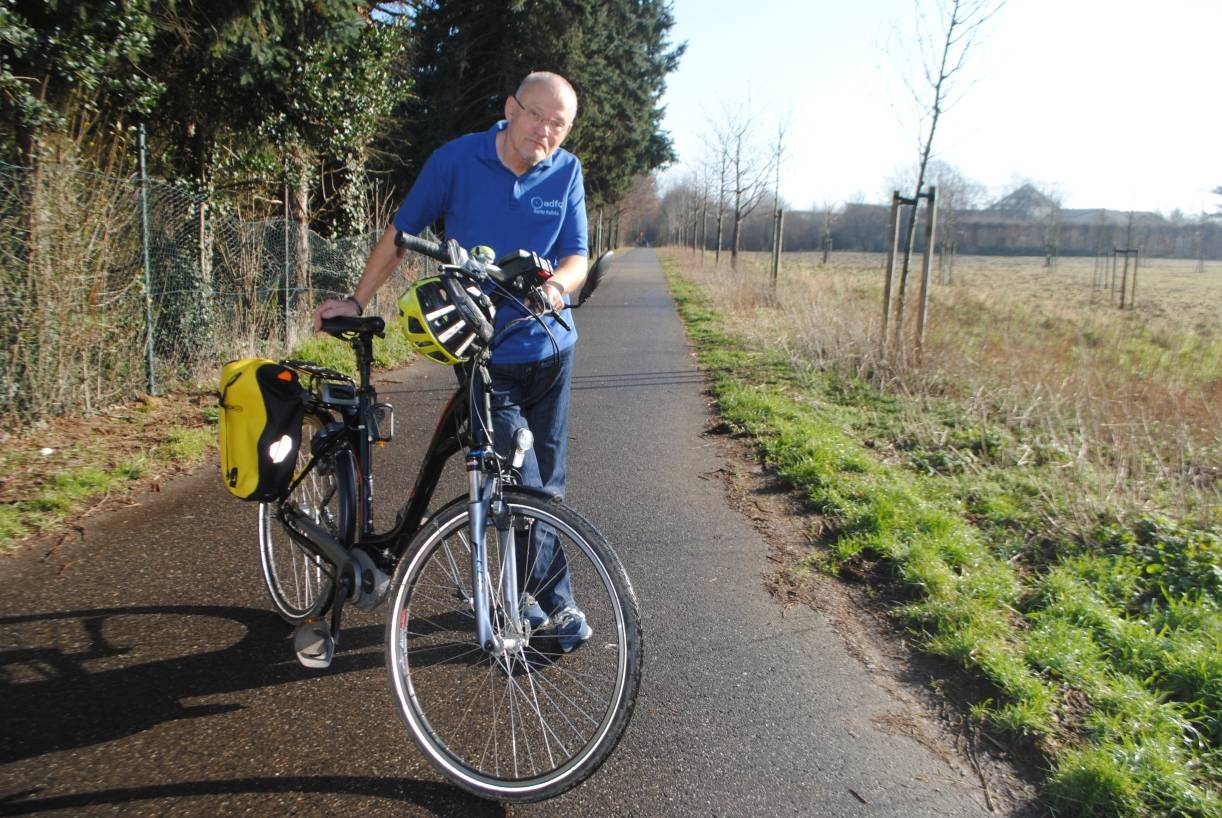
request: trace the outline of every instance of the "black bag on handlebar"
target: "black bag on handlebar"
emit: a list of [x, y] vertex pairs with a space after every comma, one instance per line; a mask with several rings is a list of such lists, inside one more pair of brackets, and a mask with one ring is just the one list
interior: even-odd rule
[[222, 369], [220, 382], [219, 445], [222, 478], [228, 491], [241, 499], [255, 501], [275, 501], [283, 498], [291, 481], [301, 441], [301, 429], [307, 394], [296, 371], [268, 359], [249, 358], [228, 362]]

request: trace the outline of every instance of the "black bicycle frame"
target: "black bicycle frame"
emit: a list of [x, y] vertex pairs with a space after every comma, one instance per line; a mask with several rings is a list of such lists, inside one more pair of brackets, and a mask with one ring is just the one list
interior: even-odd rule
[[[486, 385], [489, 376], [484, 362], [467, 367], [463, 381], [451, 396], [443, 409], [419, 468], [412, 490], [394, 526], [386, 532], [376, 533], [373, 528], [372, 446], [365, 419], [376, 398], [376, 392], [369, 383], [369, 364], [355, 340], [352, 345], [358, 348], [358, 365], [361, 381], [358, 391], [358, 406], [343, 410], [344, 424], [342, 428], [326, 429], [317, 437], [310, 461], [297, 478], [298, 482], [322, 459], [347, 446], [356, 456], [359, 475], [356, 542], [342, 544], [346, 547], [360, 544], [383, 570], [392, 570], [419, 529], [438, 485], [447, 462], [467, 445], [474, 451], [492, 446], [484, 430], [491, 427], [490, 399], [485, 390], [476, 388], [475, 378]], [[482, 404], [477, 411], [482, 420], [477, 429], [469, 427], [473, 402], [482, 398]], [[321, 555], [334, 563], [334, 554], [326, 553]]]

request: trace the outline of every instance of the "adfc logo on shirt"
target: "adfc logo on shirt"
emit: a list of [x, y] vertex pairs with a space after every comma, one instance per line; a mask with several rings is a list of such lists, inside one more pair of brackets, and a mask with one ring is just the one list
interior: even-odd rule
[[542, 197], [536, 196], [531, 198], [531, 205], [534, 215], [555, 216], [561, 215], [560, 209], [563, 205], [563, 201], [559, 199], [545, 200]]

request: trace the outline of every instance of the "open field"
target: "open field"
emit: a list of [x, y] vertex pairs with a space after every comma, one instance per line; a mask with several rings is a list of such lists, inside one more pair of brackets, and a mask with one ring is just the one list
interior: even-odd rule
[[1044, 793], [1054, 815], [1222, 817], [1222, 518], [1219, 430], [1220, 348], [1214, 279], [1204, 283], [1175, 262], [1147, 288], [1150, 308], [1129, 313], [1090, 303], [1088, 259], [1084, 295], [1076, 302], [1068, 285], [1062, 297], [1038, 259], [960, 260], [956, 285], [933, 288], [925, 356], [879, 351], [881, 259], [843, 256], [827, 267], [789, 258], [773, 294], [760, 258], [747, 258], [737, 273], [672, 248], [662, 255], [702, 365], [710, 372], [719, 411], [808, 502], [812, 511], [809, 554], [792, 572], [820, 570], [865, 581], [927, 652], [955, 661], [989, 686], [970, 709], [985, 730], [1040, 751], [1050, 770]]
[[[893, 390], [959, 402], [982, 421], [995, 422], [1023, 439], [1033, 458], [1054, 459], [1072, 475], [1065, 488], [1083, 502], [1082, 514], [1092, 518], [1097, 504], [1217, 519], [1218, 480], [1222, 477], [1222, 323], [1222, 262], [1195, 273], [1195, 262], [1157, 259], [1145, 263], [1140, 273], [1137, 310], [1108, 307], [1109, 292], [1092, 290], [1093, 259], [1061, 259], [1055, 272], [1043, 266], [1043, 259], [967, 257], [956, 262], [953, 285], [932, 286], [922, 366], [914, 366], [910, 341], [880, 358], [882, 256], [873, 254], [839, 254], [824, 268], [815, 253], [785, 256], [776, 297], [768, 291], [764, 254], [746, 254], [739, 273], [731, 273], [724, 257], [720, 270], [680, 251], [680, 256], [712, 284], [735, 330], [788, 350], [795, 359], [855, 376], [864, 376]], [[919, 284], [909, 278], [909, 307], [914, 305]], [[910, 310], [905, 327], [910, 333], [916, 322]], [[1091, 484], [1092, 491], [1083, 496], [1079, 484]]]
[[[1061, 257], [1054, 268], [1046, 267], [1044, 257], [1014, 256], [963, 256], [956, 259], [951, 273], [952, 287], [1013, 296], [1068, 307], [1104, 310], [1118, 305], [1118, 295], [1092, 287], [1097, 266], [1094, 257]], [[1206, 260], [1200, 272], [1197, 260], [1148, 258], [1139, 261], [1135, 320], [1154, 327], [1166, 321], [1177, 328], [1209, 335], [1222, 332], [1222, 260]], [[808, 271], [859, 272], [865, 279], [882, 284], [885, 255], [872, 253], [833, 253], [828, 267], [821, 266], [821, 253], [785, 253], [782, 264], [786, 269]], [[751, 253], [745, 255], [749, 264], [762, 271], [767, 261], [767, 254]], [[934, 257], [930, 279], [938, 282], [938, 259]], [[920, 257], [916, 257], [911, 275], [919, 277]], [[1110, 260], [1106, 266], [1110, 277]]]

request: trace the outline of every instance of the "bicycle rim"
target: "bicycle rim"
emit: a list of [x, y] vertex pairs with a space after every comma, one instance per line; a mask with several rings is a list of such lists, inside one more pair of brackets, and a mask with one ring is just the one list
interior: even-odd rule
[[[309, 617], [321, 615], [330, 601], [332, 585], [329, 565], [293, 542], [276, 517], [274, 504], [262, 503], [259, 508], [259, 547], [264, 579], [273, 605], [282, 618], [293, 624]], [[343, 542], [350, 542], [352, 527], [352, 504], [350, 499], [354, 484], [350, 459], [332, 456], [319, 461], [294, 489], [286, 500]], [[301, 445], [298, 452], [296, 470], [303, 469], [309, 463], [312, 439], [325, 426], [325, 419], [308, 413], [303, 420]]]
[[[627, 725], [638, 690], [641, 656], [639, 620], [634, 594], [619, 562], [597, 530], [569, 508], [521, 494], [505, 493], [516, 528], [524, 532], [536, 525], [548, 525], [558, 536], [567, 560], [575, 599], [593, 629], [592, 639], [571, 653], [564, 653], [547, 628], [532, 633], [528, 645], [499, 657], [486, 654], [477, 644], [471, 592], [471, 570], [465, 498], [442, 510], [416, 540], [396, 578], [388, 614], [387, 663], [398, 708], [416, 742], [443, 775], [473, 793], [506, 801], [537, 801], [570, 789], [591, 774], [611, 752]], [[502, 566], [494, 529], [488, 535], [494, 629], [507, 636], [511, 629], [497, 579]], [[530, 599], [523, 598], [515, 602], [521, 610]]]

